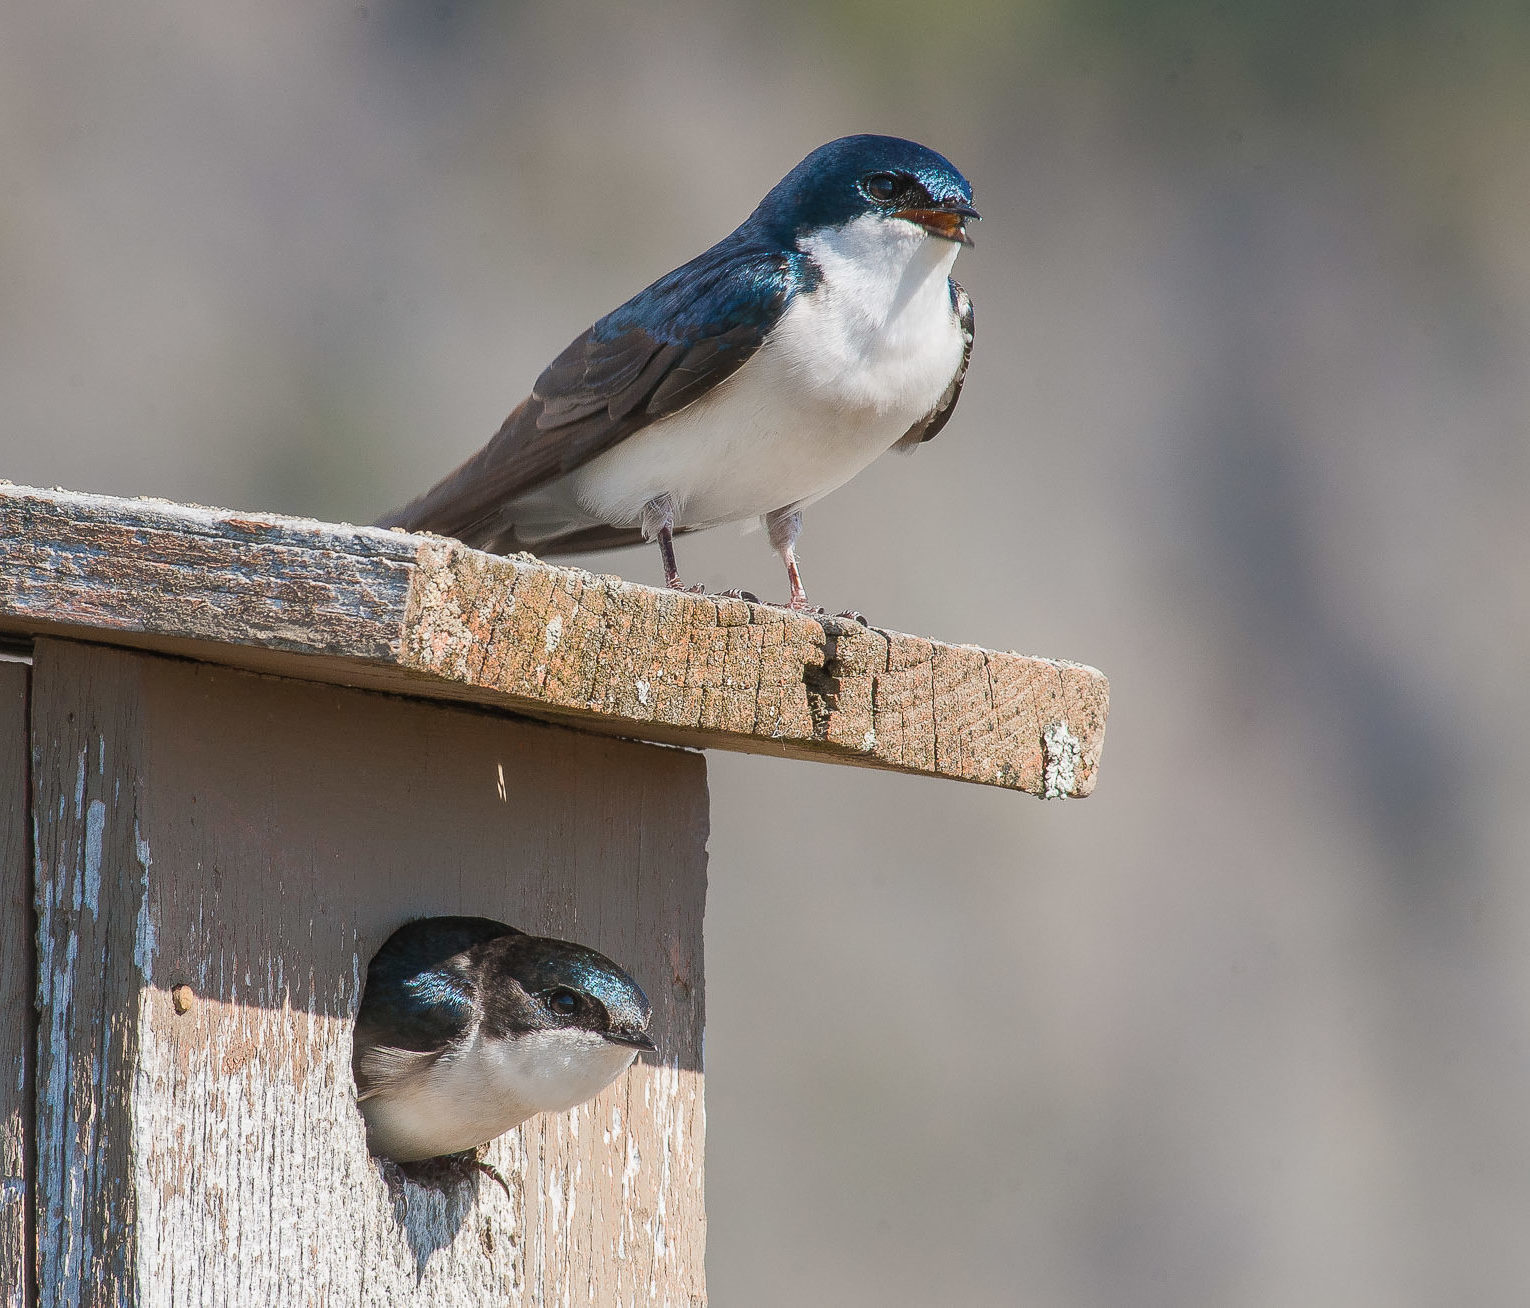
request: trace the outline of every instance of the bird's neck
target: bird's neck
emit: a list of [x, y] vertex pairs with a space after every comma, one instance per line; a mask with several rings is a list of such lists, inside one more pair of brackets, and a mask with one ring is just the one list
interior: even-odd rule
[[629, 1046], [614, 1044], [591, 1032], [569, 1028], [556, 1030], [527, 1032], [515, 1038], [476, 1041], [474, 1047], [457, 1056], [465, 1064], [470, 1062], [484, 1092], [509, 1104], [522, 1105], [529, 1111], [561, 1111], [593, 1096], [632, 1063], [637, 1051]]
[[913, 223], [874, 215], [863, 215], [842, 226], [823, 228], [804, 234], [798, 245], [818, 266], [825, 286], [845, 309], [852, 308], [878, 330], [894, 329], [905, 323], [917, 323], [933, 312], [950, 315], [947, 279], [960, 247], [956, 243], [930, 236]]

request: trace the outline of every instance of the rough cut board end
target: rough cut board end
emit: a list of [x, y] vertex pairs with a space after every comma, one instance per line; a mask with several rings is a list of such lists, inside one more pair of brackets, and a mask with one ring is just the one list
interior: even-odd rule
[[441, 698], [464, 699], [639, 739], [857, 764], [1001, 786], [1050, 797], [1084, 797], [1094, 787], [1108, 707], [1108, 681], [1083, 664], [956, 645], [738, 601], [666, 591], [520, 556], [488, 555], [443, 538], [279, 516], [0, 484], [0, 632], [37, 632], [186, 653], [211, 661]]

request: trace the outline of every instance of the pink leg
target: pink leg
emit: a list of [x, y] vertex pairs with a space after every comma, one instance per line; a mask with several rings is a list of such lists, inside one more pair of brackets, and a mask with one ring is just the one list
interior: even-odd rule
[[644, 508], [642, 527], [645, 538], [658, 540], [666, 585], [671, 588], [692, 593], [703, 593], [704, 588], [699, 586], [687, 586], [679, 578], [673, 544], [673, 503], [670, 494], [664, 493], [650, 501]]
[[795, 610], [810, 610], [795, 557], [794, 546], [801, 529], [801, 512], [793, 509], [775, 510], [764, 518], [771, 545], [781, 558], [786, 569], [791, 589], [791, 596], [787, 607]]
[[[808, 603], [795, 556], [794, 546], [801, 529], [801, 512], [794, 509], [781, 509], [766, 515], [764, 521], [772, 545], [780, 557], [786, 569], [791, 589], [791, 596], [787, 606], [790, 610], [825, 615], [827, 610]], [[845, 611], [836, 616], [855, 620], [866, 626], [866, 619], [856, 611]]]
[[[666, 493], [652, 500], [645, 506], [642, 527], [645, 537], [658, 540], [666, 586], [693, 594], [706, 594], [705, 586], [684, 584], [679, 577], [673, 543], [673, 503], [670, 495]], [[758, 602], [757, 597], [746, 591], [730, 590], [721, 593], [718, 597]]]

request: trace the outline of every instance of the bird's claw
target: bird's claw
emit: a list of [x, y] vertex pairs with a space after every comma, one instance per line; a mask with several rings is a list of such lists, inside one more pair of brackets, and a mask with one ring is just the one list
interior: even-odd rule
[[512, 1192], [507, 1180], [497, 1167], [490, 1163], [480, 1156], [472, 1159], [471, 1165], [474, 1170], [489, 1177], [500, 1185], [508, 1199], [513, 1200]]
[[760, 603], [758, 596], [746, 590], [734, 589], [711, 593], [704, 585], [686, 585], [677, 578], [667, 580], [667, 586], [671, 589], [690, 594], [716, 599], [725, 599], [740, 600], [752, 603]]
[[487, 1145], [427, 1159], [401, 1163], [384, 1158], [385, 1168], [420, 1186], [440, 1192], [469, 1181], [477, 1174], [488, 1176], [504, 1190], [507, 1198], [513, 1199], [513, 1194], [506, 1178], [494, 1165], [486, 1161]]
[[824, 607], [810, 604], [803, 600], [794, 599], [783, 606], [791, 611], [817, 617], [836, 617], [854, 621], [863, 626], [869, 626], [868, 620], [859, 611], [849, 610], [832, 613]]

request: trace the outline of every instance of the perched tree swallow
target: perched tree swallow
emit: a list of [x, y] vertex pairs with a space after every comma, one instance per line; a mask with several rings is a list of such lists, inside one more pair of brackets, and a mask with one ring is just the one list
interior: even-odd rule
[[651, 1006], [633, 979], [603, 955], [578, 944], [531, 936], [500, 922], [474, 917], [435, 917], [409, 923], [392, 934], [371, 961], [354, 1031], [353, 1070], [370, 1151], [406, 1163], [474, 1149], [540, 1112], [565, 1110], [591, 1097], [627, 1069], [638, 1052], [657, 1048], [647, 1032]]
[[760, 517], [789, 574], [792, 609], [808, 608], [794, 553], [803, 508], [843, 484], [891, 447], [909, 451], [941, 430], [958, 400], [973, 340], [972, 301], [948, 275], [976, 212], [969, 183], [946, 158], [916, 143], [891, 137], [857, 134], [814, 150], [769, 192], [746, 221], [711, 249], [650, 285], [576, 339], [545, 371], [489, 444], [438, 485], [378, 524], [436, 532], [497, 553], [530, 549], [544, 556], [658, 540], [667, 584], [680, 588], [672, 534]]

